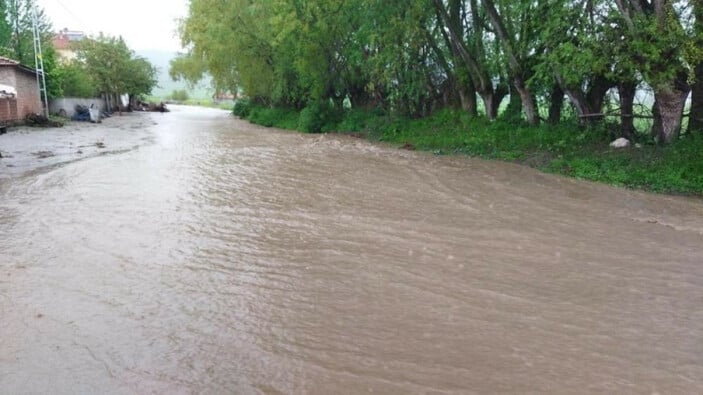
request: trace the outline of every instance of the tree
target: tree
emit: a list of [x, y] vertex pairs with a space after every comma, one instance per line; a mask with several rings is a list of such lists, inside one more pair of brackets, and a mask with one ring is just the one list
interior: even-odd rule
[[50, 43], [53, 35], [50, 22], [44, 11], [38, 7], [36, 0], [0, 0], [0, 54], [15, 60], [29, 67], [35, 67], [33, 25], [34, 17], [36, 12], [37, 26], [42, 44], [42, 54], [48, 94], [49, 98], [61, 96], [61, 72], [57, 69], [56, 52]]
[[10, 46], [10, 42], [12, 35], [12, 28], [9, 22], [8, 17], [8, 0], [0, 0], [0, 45], [3, 49], [3, 53], [7, 53]]
[[128, 48], [123, 39], [101, 35], [94, 39], [85, 39], [81, 41], [77, 52], [78, 58], [85, 68], [86, 74], [91, 80], [97, 91], [112, 97], [124, 94], [128, 94], [133, 97], [149, 94], [157, 82], [156, 77], [156, 68], [143, 58], [135, 56], [134, 52]]
[[[692, 86], [691, 109], [688, 128], [689, 132], [703, 132], [703, 61], [699, 60], [695, 65], [694, 76], [694, 82]], [[698, 1], [693, 3], [693, 14], [695, 19], [694, 24], [694, 37], [695, 47], [699, 48], [703, 48], [703, 3]]]
[[[462, 4], [457, 0], [450, 1], [448, 10], [442, 0], [434, 0], [438, 23], [444, 25], [443, 32], [447, 45], [451, 50], [453, 62], [459, 71], [459, 64], [466, 72], [471, 80], [471, 85], [482, 98], [487, 117], [494, 120], [497, 116], [500, 103], [507, 93], [507, 89], [501, 83], [494, 87], [492, 75], [485, 45], [485, 22], [476, 0], [471, 0], [470, 17], [471, 24], [467, 27], [462, 24]], [[468, 40], [463, 39], [468, 35]]]
[[531, 82], [551, 86], [555, 80], [563, 96], [553, 100], [562, 100], [564, 93], [568, 97], [581, 122], [601, 121], [602, 104], [606, 93], [614, 84], [608, 76], [613, 68], [613, 60], [606, 51], [610, 46], [605, 33], [604, 10], [599, 1], [557, 1], [542, 5], [539, 11], [544, 19], [540, 35], [541, 53]]
[[653, 107], [654, 121], [651, 134], [660, 142], [668, 143], [677, 139], [681, 130], [684, 105], [691, 89], [687, 77], [693, 74], [691, 64], [697, 64], [701, 57], [700, 49], [696, 48], [694, 38], [685, 28], [683, 22], [684, 15], [690, 15], [690, 3], [667, 0], [616, 0], [617, 9], [622, 22], [628, 57], [634, 64], [645, 80], [654, 90], [655, 102]]
[[[703, 52], [703, 6], [689, 0], [387, 0], [275, 0], [255, 2], [247, 0], [191, 0], [188, 15], [180, 24], [181, 39], [188, 51], [171, 63], [171, 77], [197, 82], [205, 72], [211, 74], [218, 90], [238, 91], [262, 104], [300, 109], [312, 102], [332, 104], [339, 109], [347, 102], [357, 109], [381, 106], [386, 110], [413, 117], [425, 116], [443, 107], [460, 108], [478, 117], [477, 94], [488, 118], [522, 119], [522, 114], [532, 126], [540, 123], [539, 103], [548, 103], [550, 123], [560, 121], [566, 96], [581, 123], [603, 122], [608, 93], [617, 89], [620, 106], [621, 134], [631, 138], [635, 132], [633, 118], [635, 91], [642, 81], [654, 89], [656, 100], [653, 132], [662, 143], [675, 140], [681, 127], [683, 106], [693, 80], [703, 80]], [[703, 113], [703, 83], [696, 82], [692, 113], [690, 128], [695, 128]], [[499, 115], [500, 104], [509, 92], [511, 98], [505, 111]]]
[[499, 13], [494, 0], [481, 0], [487, 15], [494, 29], [506, 57], [514, 88], [517, 90], [522, 103], [522, 107], [529, 124], [534, 125], [540, 124], [539, 113], [536, 101], [526, 82], [532, 75], [528, 60], [529, 39], [528, 35], [532, 33], [529, 28], [522, 30], [518, 28], [527, 26], [528, 20], [537, 16], [532, 14], [532, 1], [523, 1], [517, 6], [522, 8], [517, 11], [523, 18], [512, 31], [509, 31], [505, 16], [506, 12]]
[[170, 96], [171, 100], [173, 100], [179, 102], [184, 102], [188, 100], [189, 98], [188, 94], [186, 90], [173, 90], [173, 91]]
[[38, 7], [35, 0], [5, 0], [0, 2], [0, 11], [2, 11], [4, 16], [3, 20], [0, 24], [0, 40], [8, 40], [0, 42], [5, 49], [5, 55], [19, 61], [23, 64], [30, 66], [34, 66], [35, 62], [34, 54], [33, 33], [33, 23], [36, 12], [37, 27], [43, 43], [50, 43], [52, 35], [51, 28], [51, 23], [43, 10]]
[[56, 79], [60, 82], [59, 88], [62, 96], [69, 97], [76, 97], [85, 98], [94, 97], [99, 93], [93, 83], [91, 78], [88, 78], [88, 71], [83, 63], [76, 61], [73, 61], [59, 65], [56, 70], [60, 73], [60, 77]]

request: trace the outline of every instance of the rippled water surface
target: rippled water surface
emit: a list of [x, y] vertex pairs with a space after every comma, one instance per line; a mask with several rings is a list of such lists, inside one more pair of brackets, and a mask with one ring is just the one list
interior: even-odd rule
[[303, 135], [250, 126], [219, 111], [178, 108], [173, 113], [132, 115], [146, 120], [134, 147], [26, 172], [9, 172], [0, 164], [0, 232], [0, 393], [21, 393], [268, 393], [673, 393], [703, 393], [703, 203], [697, 199], [648, 195], [542, 174], [516, 165], [403, 151], [341, 136]]

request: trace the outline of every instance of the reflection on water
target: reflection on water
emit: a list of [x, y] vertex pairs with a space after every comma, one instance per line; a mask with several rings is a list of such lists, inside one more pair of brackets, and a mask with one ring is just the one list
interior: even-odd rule
[[158, 125], [150, 127], [151, 142], [128, 152], [91, 158], [55, 168], [0, 180], [0, 388], [9, 393], [353, 393], [580, 392], [697, 393], [703, 386], [703, 205], [699, 200], [647, 195], [540, 174], [518, 166], [395, 150], [339, 136], [307, 136], [252, 127], [221, 112], [180, 108], [166, 116], [149, 114]]

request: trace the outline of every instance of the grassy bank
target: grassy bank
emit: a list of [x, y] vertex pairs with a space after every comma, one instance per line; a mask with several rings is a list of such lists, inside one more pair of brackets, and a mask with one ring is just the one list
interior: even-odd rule
[[606, 125], [585, 129], [574, 123], [565, 122], [555, 126], [546, 125], [536, 128], [504, 121], [490, 121], [469, 117], [465, 113], [454, 111], [442, 111], [428, 118], [413, 120], [372, 113], [350, 111], [338, 115], [325, 109], [308, 107], [301, 112], [253, 106], [246, 103], [235, 106], [235, 114], [257, 124], [307, 132], [335, 132], [360, 134], [371, 140], [386, 142], [410, 149], [430, 151], [438, 155], [457, 154], [522, 163], [547, 172], [632, 188], [664, 193], [703, 195], [703, 135], [692, 136], [665, 147], [656, 145], [644, 134], [635, 140], [639, 147], [617, 150], [609, 148], [609, 142], [614, 139], [614, 134]]

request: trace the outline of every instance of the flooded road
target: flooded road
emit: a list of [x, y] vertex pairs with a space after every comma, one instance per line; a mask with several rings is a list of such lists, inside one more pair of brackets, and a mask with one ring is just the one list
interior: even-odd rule
[[235, 393], [239, 394], [366, 393], [589, 393], [690, 394], [703, 392], [703, 201], [695, 199], [649, 195], [542, 174], [516, 165], [403, 151], [341, 136], [302, 135], [251, 126], [219, 111], [178, 108], [170, 114], [141, 114], [143, 130], [122, 133], [141, 133], [125, 149], [24, 172], [10, 171], [0, 164], [0, 241], [0, 393], [87, 393], [142, 394]]

